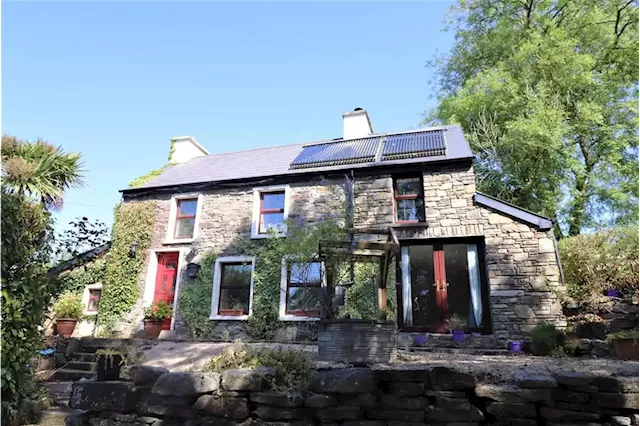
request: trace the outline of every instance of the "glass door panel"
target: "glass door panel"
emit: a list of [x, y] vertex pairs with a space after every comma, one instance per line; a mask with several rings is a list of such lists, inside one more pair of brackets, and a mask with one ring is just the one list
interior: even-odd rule
[[444, 244], [444, 261], [447, 286], [448, 312], [449, 317], [455, 314], [467, 321], [469, 326], [470, 306], [470, 300], [469, 277], [467, 261], [467, 244]]
[[425, 327], [436, 327], [439, 323], [441, 319], [441, 313], [437, 306], [436, 295], [434, 284], [434, 254], [433, 246], [427, 245], [418, 245], [409, 247], [410, 265], [410, 270], [411, 294], [413, 325]]

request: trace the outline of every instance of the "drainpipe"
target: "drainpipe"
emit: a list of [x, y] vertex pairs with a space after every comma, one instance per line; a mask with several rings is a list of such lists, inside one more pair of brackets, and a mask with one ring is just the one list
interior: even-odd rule
[[565, 286], [565, 282], [563, 270], [560, 256], [556, 236], [552, 234], [554, 249], [556, 258], [559, 269], [560, 277], [563, 288]]

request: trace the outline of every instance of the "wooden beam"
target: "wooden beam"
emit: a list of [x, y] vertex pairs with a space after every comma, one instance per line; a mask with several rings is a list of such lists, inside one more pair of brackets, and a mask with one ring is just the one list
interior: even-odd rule
[[320, 247], [333, 248], [350, 248], [355, 249], [378, 250], [396, 250], [400, 247], [393, 243], [383, 243], [377, 242], [359, 241], [355, 242], [343, 241], [330, 241], [322, 240], [318, 243]]

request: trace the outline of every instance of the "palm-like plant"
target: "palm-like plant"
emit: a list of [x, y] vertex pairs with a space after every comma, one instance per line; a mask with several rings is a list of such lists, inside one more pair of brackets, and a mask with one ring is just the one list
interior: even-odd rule
[[28, 142], [9, 135], [3, 135], [1, 149], [2, 171], [2, 190], [12, 192], [33, 197], [39, 200], [49, 207], [60, 207], [65, 189], [82, 186], [82, 163], [80, 154], [66, 152], [60, 147], [56, 147], [43, 140], [39, 139], [34, 142]]

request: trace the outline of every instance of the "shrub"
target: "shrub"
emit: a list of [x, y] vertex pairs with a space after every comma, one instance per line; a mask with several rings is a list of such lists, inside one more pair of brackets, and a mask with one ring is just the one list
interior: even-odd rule
[[231, 369], [244, 368], [258, 369], [260, 367], [275, 368], [275, 375], [265, 375], [265, 379], [272, 389], [291, 395], [294, 390], [303, 390], [308, 387], [311, 375], [312, 367], [309, 360], [302, 351], [298, 351], [260, 347], [252, 348], [246, 345], [236, 344], [226, 348], [220, 355], [215, 356], [203, 367], [203, 371], [220, 372]]
[[637, 300], [639, 283], [638, 276], [638, 226], [628, 226], [604, 230], [594, 234], [580, 235], [562, 239], [559, 244], [559, 248], [567, 290], [567, 296], [582, 304], [593, 306], [597, 304], [606, 290], [613, 289], [621, 290], [626, 297]]
[[144, 310], [144, 315], [145, 319], [152, 321], [162, 321], [172, 316], [173, 314], [173, 309], [172, 304], [167, 303], [165, 300], [161, 300], [151, 303], [153, 304]]
[[552, 324], [543, 323], [536, 326], [531, 332], [531, 340], [532, 352], [536, 355], [541, 355], [545, 356], [554, 354], [557, 355], [559, 350], [563, 348], [566, 341], [566, 337], [563, 331], [559, 330]]
[[624, 330], [613, 333], [608, 334], [606, 339], [610, 342], [614, 340], [628, 339], [632, 339], [638, 342], [639, 338], [639, 331], [636, 327], [636, 329]]
[[62, 294], [54, 304], [54, 309], [57, 318], [81, 319], [83, 315], [83, 310], [82, 295], [75, 293], [67, 292]]

